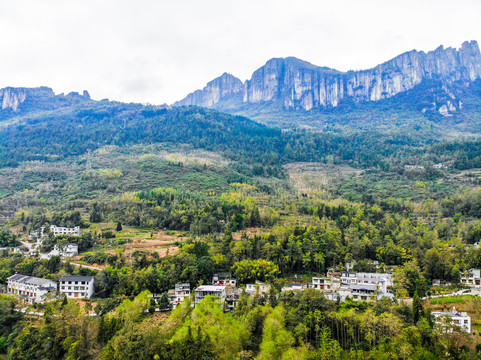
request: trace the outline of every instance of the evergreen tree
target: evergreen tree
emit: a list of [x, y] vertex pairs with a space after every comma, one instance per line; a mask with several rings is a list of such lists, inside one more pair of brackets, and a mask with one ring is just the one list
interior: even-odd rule
[[172, 306], [172, 305], [166, 292], [164, 292], [160, 298], [158, 302], [159, 308], [162, 311], [166, 311], [171, 310]]
[[419, 296], [417, 291], [416, 291], [413, 297], [412, 308], [413, 315], [413, 319], [415, 324], [420, 320], [420, 318], [424, 316], [424, 309], [422, 301]]

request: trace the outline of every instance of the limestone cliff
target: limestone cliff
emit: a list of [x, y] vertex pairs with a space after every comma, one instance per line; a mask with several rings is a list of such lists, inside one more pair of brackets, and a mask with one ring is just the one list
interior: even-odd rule
[[231, 96], [242, 92], [244, 87], [241, 80], [228, 73], [224, 73], [224, 74], [208, 83], [204, 89], [196, 91], [190, 94], [184, 99], [174, 104], [176, 106], [189, 105], [193, 105], [205, 107], [209, 107]]
[[0, 111], [5, 112], [14, 112], [44, 110], [50, 110], [70, 105], [75, 103], [91, 101], [89, 93], [85, 90], [82, 95], [74, 92], [67, 95], [61, 94], [56, 96], [51, 88], [45, 87], [32, 88], [14, 87], [7, 87], [0, 90], [0, 102], [1, 106]]
[[[426, 53], [413, 50], [400, 55], [389, 61], [367, 70], [343, 72], [324, 67], [319, 67], [293, 57], [272, 59], [253, 73], [251, 79], [242, 84], [240, 80], [231, 75], [225, 74], [209, 83], [203, 90], [196, 91], [173, 105], [193, 105], [210, 107], [214, 106], [233, 94], [241, 94], [243, 104], [251, 104], [276, 101], [281, 103], [285, 110], [310, 110], [314, 108], [324, 108], [335, 107], [344, 101], [362, 102], [367, 101], [376, 101], [390, 97], [413, 88], [424, 80], [431, 79], [440, 80], [447, 88], [454, 83], [468, 84], [481, 77], [481, 54], [476, 40], [463, 43], [460, 49], [438, 47], [436, 50]], [[455, 110], [460, 105], [453, 94], [450, 104], [435, 104], [443, 115]]]

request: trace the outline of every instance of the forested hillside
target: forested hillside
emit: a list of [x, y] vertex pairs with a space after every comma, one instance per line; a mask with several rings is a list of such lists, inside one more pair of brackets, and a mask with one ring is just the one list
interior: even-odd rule
[[[469, 289], [463, 281], [467, 270], [481, 268], [481, 142], [471, 125], [480, 119], [436, 118], [424, 122], [413, 116], [410, 125], [341, 131], [342, 124], [319, 131], [269, 128], [247, 118], [196, 107], [168, 108], [92, 100], [72, 94], [74, 100], [57, 99], [51, 107], [33, 102], [3, 115], [0, 125], [0, 281], [3, 286], [14, 273], [58, 281], [66, 275], [95, 277], [95, 293], [91, 299], [68, 299], [56, 291], [43, 303], [27, 304], [18, 296], [0, 295], [0, 355], [10, 359], [409, 359], [478, 359], [480, 355], [481, 303], [478, 296], [458, 293]], [[312, 288], [312, 277], [333, 277], [350, 267], [356, 272], [391, 274], [394, 283], [387, 288], [393, 298], [380, 296], [364, 301], [352, 298], [330, 300], [327, 293]], [[193, 307], [194, 295], [173, 309], [169, 291], [180, 283], [188, 283], [193, 294], [198, 287], [212, 284], [214, 274], [230, 273], [238, 284], [230, 303], [209, 295]], [[468, 334], [449, 324], [447, 332], [432, 316], [432, 311], [451, 310], [453, 305], [472, 316], [472, 329]], [[80, 236], [54, 236], [49, 226], [80, 227]], [[80, 254], [69, 258], [51, 254], [52, 250], [64, 248], [76, 242]], [[269, 291], [247, 294], [247, 285], [263, 281]], [[27, 251], [43, 228], [46, 234], [36, 252]], [[436, 131], [459, 120], [458, 130]]]

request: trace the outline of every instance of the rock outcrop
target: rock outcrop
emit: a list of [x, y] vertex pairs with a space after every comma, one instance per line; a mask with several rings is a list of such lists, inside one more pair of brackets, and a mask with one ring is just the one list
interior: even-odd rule
[[19, 105], [25, 101], [27, 95], [26, 90], [21, 88], [17, 89], [13, 88], [6, 88], [4, 89], [0, 89], [0, 96], [1, 106], [2, 110], [7, 109], [12, 109], [14, 112], [18, 110]]
[[56, 96], [52, 89], [47, 87], [28, 88], [18, 87], [7, 87], [0, 90], [0, 98], [1, 110], [5, 112], [12, 112], [16, 113], [21, 111], [44, 110], [50, 110], [76, 103], [91, 101], [89, 93], [85, 90], [81, 96], [79, 93], [74, 92], [67, 95], [61, 94]]
[[[324, 108], [335, 107], [344, 101], [362, 102], [385, 99], [413, 88], [424, 80], [429, 79], [439, 80], [448, 86], [456, 82], [467, 84], [481, 77], [481, 55], [477, 41], [463, 42], [460, 49], [439, 47], [433, 51], [426, 53], [413, 50], [400, 55], [393, 59], [368, 70], [342, 72], [324, 67], [319, 67], [292, 57], [271, 59], [265, 65], [254, 72], [250, 80], [243, 83], [232, 75], [226, 74], [212, 81], [202, 90], [196, 91], [174, 105], [191, 105], [211, 107], [237, 94], [244, 104], [251, 104], [276, 101], [281, 103], [285, 110], [310, 110], [314, 108]], [[453, 104], [439, 110], [443, 115], [456, 110]]]
[[208, 83], [202, 90], [198, 90], [190, 94], [184, 99], [176, 103], [175, 106], [189, 105], [193, 105], [205, 107], [209, 107], [231, 96], [243, 92], [244, 86], [241, 80], [228, 73], [224, 73], [224, 74]]

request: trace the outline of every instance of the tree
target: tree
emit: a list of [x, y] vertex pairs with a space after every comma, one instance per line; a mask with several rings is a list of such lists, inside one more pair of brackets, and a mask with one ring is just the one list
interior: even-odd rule
[[158, 302], [159, 308], [162, 311], [169, 311], [172, 309], [172, 305], [166, 292], [164, 292], [161, 296]]
[[279, 267], [271, 261], [263, 259], [251, 260], [246, 259], [241, 261], [237, 262], [232, 266], [232, 270], [234, 275], [240, 282], [245, 283], [249, 281], [256, 281], [254, 280], [266, 281], [275, 278], [276, 275], [279, 274]]
[[0, 230], [0, 247], [12, 247], [17, 246], [19, 242], [17, 240], [16, 236], [12, 233], [10, 229], [6, 227], [5, 227]]
[[422, 302], [418, 294], [417, 289], [413, 297], [412, 308], [413, 315], [413, 319], [415, 324], [420, 320], [420, 318], [424, 316], [424, 307]]

